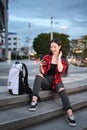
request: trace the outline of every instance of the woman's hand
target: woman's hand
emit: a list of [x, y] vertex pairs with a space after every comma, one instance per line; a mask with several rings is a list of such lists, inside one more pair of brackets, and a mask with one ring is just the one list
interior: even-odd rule
[[39, 60], [39, 65], [41, 66], [46, 65], [46, 61], [43, 59], [41, 60]]
[[62, 56], [62, 52], [61, 50], [58, 56], [58, 63], [57, 67], [59, 72], [62, 72], [63, 68], [62, 61], [61, 63]]
[[45, 63], [44, 59], [40, 60], [39, 61], [40, 69], [40, 73], [43, 74], [44, 74], [43, 65], [45, 65]]
[[61, 60], [62, 56], [62, 52], [61, 50], [58, 56], [58, 60]]

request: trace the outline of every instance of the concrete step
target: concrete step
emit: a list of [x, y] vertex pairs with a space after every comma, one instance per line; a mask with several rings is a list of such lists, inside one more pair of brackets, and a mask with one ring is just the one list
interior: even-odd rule
[[29, 101], [29, 96], [26, 94], [16, 96], [12, 95], [7, 92], [4, 92], [0, 93], [0, 110], [1, 110], [9, 108], [18, 107], [18, 106], [27, 104]]
[[[61, 116], [61, 115], [65, 114], [65, 112], [62, 107], [61, 100], [59, 98], [56, 98], [52, 99], [44, 101], [39, 102], [39, 106], [37, 110], [38, 111], [32, 112], [31, 113], [28, 109], [29, 105], [21, 106], [16, 108], [8, 109], [0, 111], [0, 130], [15, 130], [31, 126], [32, 125], [34, 125], [41, 122], [51, 119], [55, 117]], [[74, 111], [78, 110], [84, 107], [87, 107], [87, 92], [79, 92], [79, 93], [71, 95], [69, 95], [70, 100], [73, 110]]]
[[87, 107], [80, 109], [79, 110], [74, 112], [75, 116], [75, 117], [77, 124], [75, 127], [70, 127], [67, 122], [67, 118], [66, 115], [61, 116], [54, 118], [51, 119], [41, 123], [39, 123], [35, 125], [33, 125], [29, 127], [21, 129], [22, 130], [87, 130]]
[[[0, 110], [14, 107], [17, 107], [21, 105], [25, 105], [25, 104], [29, 103], [29, 95], [27, 94], [19, 95], [17, 96], [11, 95], [7, 92], [6, 91], [4, 92], [0, 92]], [[40, 91], [40, 95], [41, 101], [53, 98], [53, 97], [57, 98], [56, 97], [58, 98], [58, 94], [55, 93], [51, 91]], [[75, 88], [71, 87], [66, 88], [66, 92], [69, 94], [72, 94], [80, 92], [85, 91], [87, 90], [87, 86], [86, 85], [75, 87], [73, 87]]]

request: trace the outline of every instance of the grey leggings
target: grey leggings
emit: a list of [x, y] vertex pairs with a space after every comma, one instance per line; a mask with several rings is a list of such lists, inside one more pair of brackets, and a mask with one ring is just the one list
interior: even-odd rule
[[[51, 87], [51, 82], [49, 81], [48, 80], [48, 79], [44, 77], [43, 79], [42, 77], [38, 75], [37, 74], [34, 82], [33, 91], [33, 96], [35, 96], [39, 97], [39, 92], [41, 87], [43, 90], [52, 90]], [[70, 102], [65, 90], [63, 90], [59, 92], [60, 87], [61, 88], [65, 88], [64, 87], [63, 83], [59, 82], [61, 83], [58, 83], [56, 89], [54, 91], [58, 93], [62, 101], [63, 105], [63, 106], [65, 110], [72, 109], [70, 103]], [[52, 81], [52, 77], [49, 79]]]

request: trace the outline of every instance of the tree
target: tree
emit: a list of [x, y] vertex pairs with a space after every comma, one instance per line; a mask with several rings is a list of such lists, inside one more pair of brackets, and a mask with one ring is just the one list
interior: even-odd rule
[[87, 35], [81, 37], [83, 38], [82, 42], [84, 45], [84, 49], [86, 49], [87, 47]]
[[[50, 41], [50, 33], [43, 33], [39, 34], [34, 40], [33, 45], [34, 50], [38, 53], [36, 54], [41, 54], [45, 55], [45, 54], [49, 53]], [[65, 34], [60, 34], [55, 32], [53, 33], [54, 39], [56, 37], [60, 39], [62, 43], [64, 55], [67, 56], [69, 52], [70, 48], [70, 46], [69, 42], [70, 42], [68, 38], [69, 36]]]
[[83, 51], [82, 56], [84, 59], [87, 58], [87, 49], [86, 47]]
[[44, 54], [48, 53], [50, 40], [50, 35], [46, 33], [40, 33], [42, 34], [38, 35], [38, 37], [34, 39], [33, 46], [34, 50], [38, 53], [36, 54], [41, 54], [46, 55]]

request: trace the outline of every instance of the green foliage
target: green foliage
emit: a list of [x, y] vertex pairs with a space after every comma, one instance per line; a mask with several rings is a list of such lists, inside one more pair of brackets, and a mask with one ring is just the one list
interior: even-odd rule
[[50, 36], [48, 34], [44, 33], [45, 34], [41, 33], [43, 34], [38, 35], [38, 37], [34, 39], [33, 46], [34, 50], [38, 53], [36, 54], [41, 54], [46, 55], [44, 54], [48, 53], [49, 48]]
[[16, 60], [28, 59], [28, 56], [23, 55], [25, 56], [21, 56], [13, 54], [11, 55], [11, 59]]
[[[50, 43], [50, 33], [43, 33], [39, 34], [34, 40], [33, 45], [34, 50], [38, 53], [36, 54], [41, 54], [45, 55], [45, 54], [49, 53]], [[53, 35], [54, 38], [59, 38], [61, 40], [63, 48], [63, 52], [65, 56], [67, 56], [69, 52], [70, 48], [69, 39], [68, 38], [69, 36], [65, 34], [61, 34], [54, 32]]]
[[86, 49], [87, 47], [87, 35], [82, 36], [83, 39], [82, 42], [84, 45], [84, 49]]
[[83, 51], [82, 56], [83, 58], [87, 58], [87, 49], [86, 47]]

